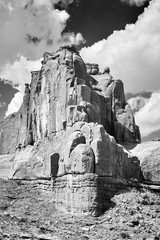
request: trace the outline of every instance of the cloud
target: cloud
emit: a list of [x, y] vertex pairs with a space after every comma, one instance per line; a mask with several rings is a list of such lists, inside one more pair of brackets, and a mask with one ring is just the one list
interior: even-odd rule
[[9, 60], [10, 61], [14, 61], [18, 54], [24, 55], [26, 57], [33, 60], [37, 59], [41, 57], [44, 51], [54, 51], [58, 46], [61, 39], [61, 35], [66, 25], [69, 15], [65, 10], [61, 11], [55, 9], [49, 5], [50, 1], [46, 1], [44, 6], [43, 2], [45, 1], [40, 1], [39, 4], [35, 2], [26, 0], [24, 1], [17, 0], [12, 2], [8, 1], [8, 5], [10, 3], [14, 10], [9, 11], [7, 7], [0, 7], [0, 23], [1, 21], [0, 30], [1, 34], [0, 45], [0, 50], [1, 54], [0, 59], [0, 64], [5, 63]]
[[129, 104], [130, 105], [133, 112], [133, 113], [137, 112], [142, 108], [145, 106], [145, 105], [149, 100], [151, 98], [152, 92], [148, 92], [142, 91], [144, 92], [134, 93], [136, 94], [128, 93], [125, 95], [126, 100]]
[[148, 0], [121, 0], [122, 3], [126, 3], [130, 5], [132, 5], [141, 6], [145, 4], [143, 3], [150, 1]]
[[83, 37], [81, 33], [76, 33], [78, 34], [72, 33], [65, 33], [63, 34], [63, 38], [62, 42], [63, 40], [66, 45], [67, 43], [70, 44], [78, 45], [84, 43], [85, 43], [85, 39]]
[[36, 71], [40, 70], [41, 66], [41, 62], [40, 60], [34, 61], [30, 61], [26, 58], [22, 56], [19, 56], [18, 60], [17, 60], [12, 64], [13, 63], [8, 63], [1, 68], [0, 76], [5, 79], [9, 79], [12, 83], [14, 88], [15, 88], [20, 91], [24, 91], [25, 85], [25, 83], [30, 83], [31, 81], [31, 71]]
[[19, 91], [20, 92], [16, 93], [14, 97], [11, 101], [8, 107], [8, 109], [6, 115], [10, 114], [13, 112], [14, 112], [18, 111], [22, 103], [23, 99], [24, 91], [25, 87], [25, 83], [30, 83], [31, 81], [31, 71], [36, 71], [40, 70], [41, 66], [41, 62], [40, 60], [34, 61], [30, 61], [26, 58], [22, 56], [19, 56], [19, 59], [14, 62], [13, 64], [11, 63], [6, 64], [2, 69], [1, 67], [1, 72], [0, 74], [3, 79], [9, 79], [12, 84], [13, 87]]
[[67, 9], [69, 5], [73, 4], [73, 3], [77, 5], [78, 4], [80, 0], [35, 0], [32, 2], [36, 5], [45, 5], [51, 7], [55, 5], [56, 4], [58, 4], [62, 7]]
[[129, 105], [130, 105], [132, 110], [134, 113], [139, 111], [139, 110], [145, 106], [145, 105], [149, 100], [149, 99], [139, 96], [132, 98], [128, 100]]
[[147, 98], [147, 99], [151, 97], [152, 93], [153, 92], [149, 92], [141, 91], [143, 92], [133, 93], [127, 93], [126, 92], [125, 97], [127, 101], [132, 98], [140, 97]]
[[23, 94], [21, 92], [17, 92], [14, 96], [14, 97], [8, 106], [8, 108], [6, 112], [5, 116], [7, 116], [13, 113], [18, 111], [23, 101]]
[[[1, 65], [9, 61], [12, 62], [16, 59], [18, 53], [32, 60], [36, 60], [40, 58], [45, 51], [54, 52], [64, 41], [62, 33], [66, 25], [69, 18], [69, 14], [65, 10], [61, 10], [55, 9], [54, 5], [59, 1], [57, 0], [7, 0], [3, 1], [1, 0], [0, 3], [0, 30], [1, 34], [0, 43], [0, 63]], [[66, 5], [71, 3], [76, 2], [76, 0], [72, 1], [66, 1]], [[79, 36], [75, 35], [75, 39]], [[71, 33], [72, 38], [74, 33]]]
[[147, 8], [145, 8], [144, 13], [140, 16], [135, 24], [127, 24], [124, 30], [116, 31], [106, 39], [101, 40], [90, 47], [86, 47], [81, 49], [80, 53], [83, 58], [86, 62], [97, 63], [100, 65], [100, 68], [103, 72], [103, 68], [108, 65], [114, 78], [121, 79], [124, 83], [126, 93], [127, 92], [152, 91], [159, 90], [159, 83], [160, 69], [159, 65], [160, 59], [160, 0], [152, 0]]
[[106, 39], [101, 40], [90, 47], [83, 48], [80, 53], [86, 62], [98, 63], [102, 72], [104, 67], [108, 65], [111, 69], [111, 72], [115, 79], [121, 79], [124, 83], [125, 91], [135, 93], [142, 91], [154, 91], [154, 92], [149, 99], [137, 97], [129, 101], [135, 111], [140, 110], [135, 113], [136, 124], [140, 126], [142, 137], [144, 137], [155, 131], [160, 130], [160, 109], [158, 108], [160, 100], [159, 83], [160, 70], [159, 66], [160, 58], [160, 0], [152, 0], [147, 8], [145, 8], [144, 13], [140, 15], [136, 23], [126, 25], [125, 29], [120, 31], [115, 31]]
[[22, 102], [22, 98], [24, 91], [24, 83], [30, 83], [30, 71], [39, 70], [41, 66], [39, 58], [42, 56], [45, 51], [52, 52], [64, 44], [71, 44], [73, 43], [78, 45], [84, 41], [83, 36], [79, 33], [76, 34], [72, 33], [62, 33], [65, 27], [69, 18], [69, 14], [64, 10], [55, 9], [55, 4], [60, 4], [67, 9], [68, 4], [78, 3], [78, 0], [69, 0], [67, 1], [59, 0], [0, 0], [0, 30], [1, 34], [0, 43], [0, 78], [3, 80], [12, 82], [13, 87], [19, 90], [19, 93], [15, 94], [8, 108], [7, 114], [18, 110]]
[[144, 137], [150, 134], [155, 131], [158, 131], [160, 128], [160, 108], [157, 106], [159, 106], [160, 98], [160, 91], [153, 93], [151, 97], [147, 103], [145, 104], [143, 108], [142, 108], [136, 113], [135, 114], [136, 123], [140, 126], [140, 129], [142, 137]]

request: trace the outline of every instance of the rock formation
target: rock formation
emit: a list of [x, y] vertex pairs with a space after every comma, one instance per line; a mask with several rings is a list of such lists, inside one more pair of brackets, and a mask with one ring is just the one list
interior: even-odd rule
[[130, 151], [133, 153], [131, 154], [137, 156], [140, 161], [141, 170], [143, 175], [143, 182], [151, 184], [156, 184], [160, 185], [160, 142], [158, 141], [151, 141], [147, 142], [144, 142], [138, 145], [132, 149]]
[[138, 126], [136, 126], [132, 111], [125, 99], [123, 84], [121, 80], [113, 80], [108, 67], [105, 68], [103, 74], [99, 73], [98, 65], [85, 64], [74, 46], [70, 47], [66, 46], [61, 48], [54, 54], [44, 53], [41, 71], [32, 72], [32, 78], [31, 85], [26, 84], [25, 93], [23, 103], [19, 111], [5, 119], [0, 125], [0, 154], [15, 153], [14, 159], [10, 174], [10, 178], [17, 179], [48, 179], [52, 178], [52, 184], [53, 198], [58, 209], [75, 213], [92, 212], [96, 214], [103, 211], [107, 206], [107, 201], [118, 188], [119, 185], [123, 185], [123, 180], [133, 178], [139, 180], [140, 176], [140, 170], [139, 161], [136, 157], [132, 157], [118, 142], [130, 142], [135, 143], [140, 142], [140, 134]]
[[14, 154], [8, 154], [4, 155], [0, 155], [0, 179], [8, 179], [9, 171], [10, 173], [11, 166], [13, 163], [14, 158]]
[[91, 75], [95, 75], [99, 74], [99, 68], [98, 64], [94, 64], [86, 63], [86, 67], [87, 73]]

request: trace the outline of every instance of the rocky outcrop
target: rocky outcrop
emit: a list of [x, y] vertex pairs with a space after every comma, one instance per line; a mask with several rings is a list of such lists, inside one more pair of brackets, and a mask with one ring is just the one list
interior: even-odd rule
[[88, 74], [93, 75], [98, 75], [99, 73], [99, 68], [98, 64], [94, 64], [86, 63], [86, 69]]
[[98, 124], [90, 123], [78, 122], [64, 132], [52, 136], [52, 140], [46, 139], [42, 142], [40, 142], [33, 146], [29, 145], [26, 147], [16, 151], [14, 162], [9, 176], [14, 179], [32, 179], [45, 178], [49, 179], [52, 174], [52, 177], [62, 176], [68, 174], [77, 174], [92, 173], [103, 176], [118, 178], [118, 177], [126, 179], [133, 178], [139, 179], [140, 168], [139, 167], [139, 161], [135, 158], [130, 156], [127, 151], [125, 151], [123, 147], [115, 142], [114, 138], [107, 134], [103, 126]]
[[40, 142], [33, 146], [28, 145], [27, 147], [17, 150], [10, 174], [10, 178], [15, 179], [27, 180], [40, 179], [52, 179], [52, 193], [56, 208], [61, 211], [68, 211], [74, 213], [91, 213], [97, 216], [107, 208], [109, 199], [112, 197], [117, 190], [126, 186], [125, 179], [137, 179], [139, 182], [140, 174], [139, 160], [135, 157], [130, 156], [128, 152], [124, 150], [124, 148], [116, 143], [113, 137], [107, 134], [103, 126], [99, 124], [82, 122], [76, 122], [73, 126], [68, 128], [65, 132], [58, 133], [50, 139], [46, 139], [42, 142]]
[[0, 179], [8, 179], [8, 176], [12, 165], [14, 160], [14, 154], [8, 154], [4, 155], [0, 155]]
[[[74, 47], [63, 47], [54, 54], [45, 53], [41, 70], [37, 72], [32, 72], [32, 77], [31, 86], [26, 84], [25, 94], [23, 103], [18, 113], [13, 114], [1, 123], [0, 128], [0, 141], [1, 145], [0, 149], [2, 154], [15, 152], [16, 147], [20, 144], [23, 146], [32, 145], [36, 142], [43, 139], [53, 133], [65, 130], [67, 126], [72, 126], [76, 121], [95, 122], [103, 125], [105, 129], [109, 134], [113, 135], [118, 142], [135, 142], [140, 141], [140, 136], [138, 128], [135, 124], [134, 117], [131, 109], [125, 100], [123, 85], [122, 80], [113, 80], [113, 79], [109, 72], [109, 68], [105, 69], [103, 74], [91, 76], [87, 74], [86, 67], [79, 54]], [[8, 145], [8, 138], [10, 142]]]
[[16, 113], [9, 116], [4, 120], [0, 122], [0, 152], [1, 154], [5, 154], [14, 153], [16, 150], [18, 139], [19, 126], [21, 126], [21, 122], [19, 120], [19, 113]]
[[133, 113], [128, 103], [126, 102], [124, 92], [123, 82], [120, 80], [113, 80], [112, 75], [111, 77], [109, 68], [104, 69], [104, 74], [94, 76], [98, 83], [97, 85], [102, 92], [98, 94], [102, 94], [107, 100], [108, 98], [110, 102], [111, 114], [110, 128], [109, 126], [110, 132], [107, 128], [106, 130], [114, 136], [117, 142], [141, 142], [140, 132], [138, 127], [135, 123], [135, 121]]
[[[138, 145], [131, 149], [132, 155], [135, 155], [140, 161], [141, 169], [143, 177], [143, 182], [153, 184], [159, 184], [160, 186], [160, 142], [158, 141], [151, 141], [149, 142], [145, 142]], [[128, 145], [128, 149], [129, 147], [131, 145]]]
[[43, 58], [41, 71], [32, 72], [32, 78], [31, 85], [26, 84], [25, 93], [23, 103], [18, 113], [13, 114], [1, 123], [0, 130], [1, 153], [15, 153], [14, 159], [10, 173], [10, 178], [15, 179], [31, 180], [38, 179], [52, 179], [52, 184], [53, 198], [58, 209], [64, 209], [71, 212], [94, 212], [95, 214], [104, 210], [107, 204], [106, 200], [110, 198], [115, 191], [109, 191], [112, 182], [120, 183], [128, 179], [133, 178], [139, 180], [140, 174], [139, 160], [135, 157], [133, 157], [120, 145], [116, 142], [140, 142], [140, 134], [138, 128], [135, 124], [134, 117], [131, 109], [125, 100], [123, 85], [122, 80], [113, 80], [108, 67], [105, 68], [103, 74], [100, 74], [97, 65], [85, 65], [75, 47], [67, 47], [60, 48], [55, 54], [45, 53]]

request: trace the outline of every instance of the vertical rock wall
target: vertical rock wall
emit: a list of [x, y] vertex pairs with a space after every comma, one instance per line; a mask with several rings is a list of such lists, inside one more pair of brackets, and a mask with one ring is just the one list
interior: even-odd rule
[[[32, 72], [32, 77], [31, 86], [26, 84], [25, 94], [23, 103], [18, 113], [16, 113], [5, 120], [3, 122], [0, 126], [0, 131], [1, 153], [10, 153], [15, 151], [15, 147], [21, 144], [22, 146], [33, 145], [36, 141], [41, 140], [53, 133], [65, 130], [67, 126], [72, 126], [76, 121], [96, 122], [103, 125], [105, 129], [108, 133], [113, 135], [118, 142], [136, 142], [140, 141], [140, 136], [138, 128], [135, 124], [134, 116], [130, 107], [125, 100], [123, 84], [121, 80], [113, 80], [109, 73], [109, 69], [106, 69], [103, 74], [99, 74], [97, 65], [87, 65], [87, 70], [83, 61], [74, 47], [63, 47], [54, 54], [44, 53], [44, 58], [41, 70], [37, 72]], [[7, 134], [11, 131], [13, 134], [11, 146], [7, 146], [6, 142]], [[90, 71], [90, 73], [95, 72], [93, 76], [87, 74], [88, 66], [94, 70], [96, 67], [97, 71]]]
[[105, 69], [103, 74], [100, 74], [97, 65], [92, 66], [92, 64], [85, 65], [78, 52], [74, 47], [63, 47], [54, 54], [44, 53], [44, 57], [41, 70], [36, 72], [32, 72], [32, 78], [31, 85], [26, 84], [25, 93], [23, 103], [19, 111], [2, 122], [0, 126], [0, 150], [2, 154], [16, 152], [10, 174], [10, 178], [15, 179], [52, 179], [53, 198], [58, 209], [64, 208], [65, 211], [76, 212], [98, 212], [103, 210], [107, 204], [106, 200], [110, 198], [114, 191], [110, 191], [111, 182], [115, 181], [120, 183], [120, 179], [125, 179], [134, 178], [138, 180], [140, 175], [139, 159], [131, 157], [129, 153], [120, 145], [115, 142], [136, 142], [140, 141], [138, 128], [135, 124], [134, 117], [129, 105], [126, 103], [124, 93], [123, 84], [121, 80], [114, 80], [109, 72], [109, 67]]

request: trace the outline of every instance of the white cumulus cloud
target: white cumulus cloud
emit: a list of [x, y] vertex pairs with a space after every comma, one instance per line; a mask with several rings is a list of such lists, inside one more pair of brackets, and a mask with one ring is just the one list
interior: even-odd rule
[[138, 112], [139, 110], [145, 106], [145, 105], [149, 100], [150, 99], [140, 96], [135, 96], [137, 97], [131, 98], [129, 99], [128, 102], [131, 107], [133, 111], [134, 112]]
[[36, 71], [40, 70], [41, 66], [41, 61], [39, 60], [35, 61], [31, 61], [26, 58], [22, 56], [19, 56], [17, 60], [13, 63], [8, 63], [1, 67], [1, 71], [0, 74], [1, 78], [7, 79], [10, 80], [15, 88], [21, 91], [22, 90], [23, 92], [25, 85], [25, 83], [30, 83], [31, 81], [31, 71]]
[[15, 95], [8, 107], [7, 115], [18, 110], [22, 102], [22, 98], [24, 91], [24, 83], [30, 83], [31, 71], [38, 70], [41, 68], [40, 59], [45, 51], [53, 52], [59, 48], [62, 44], [79, 44], [84, 41], [83, 36], [79, 33], [75, 34], [71, 32], [63, 34], [64, 29], [70, 16], [69, 15], [66, 10], [61, 10], [55, 9], [54, 5], [59, 2], [65, 7], [67, 8], [68, 4], [76, 3], [79, 1], [77, 0], [16, 0], [0, 0], [0, 31], [1, 35], [0, 40], [0, 78], [11, 81], [13, 85], [13, 87], [19, 90]]
[[[149, 5], [139, 17], [136, 23], [126, 25], [125, 30], [115, 31], [106, 39], [101, 40], [90, 47], [83, 48], [80, 53], [86, 62], [98, 63], [102, 72], [105, 66], [109, 66], [111, 69], [111, 73], [115, 79], [122, 79], [124, 86], [126, 92], [136, 93], [142, 91], [151, 91], [155, 92], [149, 100], [146, 101], [140, 111], [135, 114], [136, 120], [136, 124], [140, 126], [142, 137], [149, 135], [151, 133], [160, 129], [160, 110], [159, 106], [160, 98], [160, 92], [156, 92], [160, 89], [160, 69], [159, 65], [160, 61], [160, 0], [151, 0]], [[141, 3], [145, 1], [133, 1]]]
[[158, 92], [153, 93], [151, 97], [148, 102], [144, 105], [144, 107], [139, 110], [135, 115], [136, 122], [140, 127], [142, 137], [144, 137], [150, 134], [155, 131], [158, 131], [160, 128], [160, 109], [159, 105], [160, 101], [160, 91]]
[[23, 99], [23, 94], [21, 92], [17, 92], [14, 96], [14, 97], [10, 103], [9, 102], [8, 108], [6, 112], [5, 116], [7, 116], [13, 113], [18, 111], [22, 103]]
[[62, 32], [66, 25], [69, 15], [65, 10], [61, 11], [53, 8], [46, 4], [44, 6], [42, 3], [38, 5], [33, 2], [35, 1], [22, 1], [18, 0], [13, 2], [6, 0], [8, 4], [10, 3], [13, 9], [12, 11], [2, 5], [0, 8], [0, 30], [1, 34], [0, 43], [0, 53], [1, 51], [0, 60], [0, 64], [4, 64], [8, 61], [14, 61], [18, 54], [24, 55], [26, 57], [33, 60], [36, 60], [41, 57], [44, 51], [54, 51], [59, 47], [61, 39]]
[[106, 39], [101, 40], [90, 47], [85, 47], [80, 51], [81, 55], [86, 62], [97, 63], [100, 65], [100, 69], [103, 70], [104, 67], [108, 65], [111, 69], [111, 73], [114, 78], [120, 78], [124, 83], [126, 93], [127, 92], [152, 91], [158, 90], [160, 87], [159, 83], [160, 69], [159, 65], [160, 59], [160, 0], [152, 0], [149, 5], [139, 17], [135, 24], [127, 24], [124, 30], [116, 31]]
[[25, 58], [26, 57], [20, 56], [19, 59], [12, 64], [10, 63], [6, 64], [2, 69], [1, 67], [1, 74], [0, 74], [3, 79], [9, 79], [12, 83], [13, 87], [17, 89], [19, 92], [15, 94], [13, 98], [8, 106], [8, 111], [7, 109], [6, 116], [7, 116], [12, 113], [18, 111], [22, 103], [23, 99], [24, 91], [25, 87], [25, 83], [30, 83], [31, 81], [31, 71], [36, 71], [40, 70], [41, 66], [41, 62], [40, 60], [34, 61], [30, 61]]

